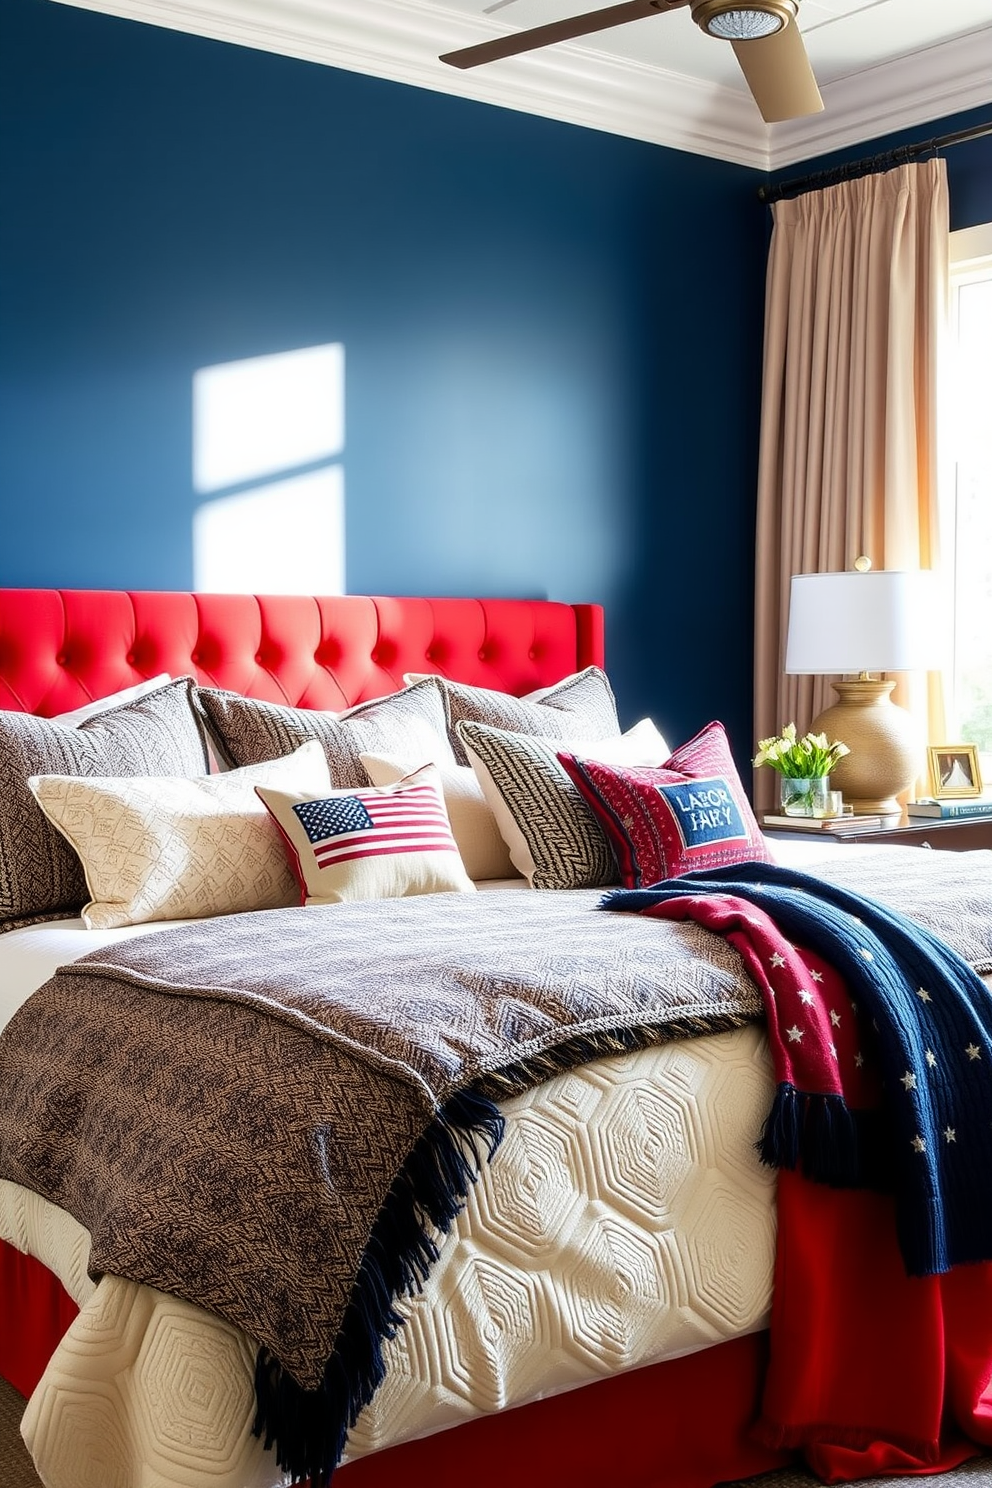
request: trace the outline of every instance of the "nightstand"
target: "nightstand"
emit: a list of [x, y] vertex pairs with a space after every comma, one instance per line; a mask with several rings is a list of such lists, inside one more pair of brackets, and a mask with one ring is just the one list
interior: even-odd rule
[[992, 816], [951, 819], [910, 817], [905, 814], [875, 828], [846, 835], [839, 833], [835, 834], [815, 828], [805, 832], [800, 828], [789, 830], [776, 829], [774, 825], [763, 827], [764, 835], [782, 840], [801, 837], [809, 842], [818, 836], [825, 842], [903, 845], [944, 850], [965, 851], [975, 849], [992, 849]]
[[911, 817], [904, 815], [874, 830], [858, 834], [841, 840], [876, 845], [882, 843], [914, 846], [944, 850], [963, 851], [975, 849], [992, 849], [992, 816], [963, 818], [929, 818]]

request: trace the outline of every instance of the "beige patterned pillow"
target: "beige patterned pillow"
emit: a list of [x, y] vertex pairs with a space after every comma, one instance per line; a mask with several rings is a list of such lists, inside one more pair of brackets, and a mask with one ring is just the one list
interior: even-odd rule
[[257, 766], [198, 779], [143, 777], [128, 779], [87, 779], [50, 775], [30, 778], [28, 784], [46, 815], [79, 855], [91, 898], [81, 912], [88, 929], [103, 929], [158, 920], [187, 919], [287, 906], [299, 899], [280, 836], [255, 792], [256, 785], [320, 793], [329, 789], [330, 779], [322, 748], [312, 741], [288, 757]]
[[602, 827], [557, 759], [557, 750], [566, 749], [580, 759], [595, 759], [614, 764], [662, 765], [669, 756], [668, 745], [650, 720], [643, 720], [621, 736], [564, 745], [559, 741], [533, 738], [466, 721], [458, 729], [484, 794], [507, 844], [513, 866], [537, 889], [562, 889], [601, 886], [620, 882], [615, 858]]
[[615, 698], [606, 675], [599, 667], [591, 666], [553, 685], [520, 697], [494, 690], [455, 682], [437, 675], [410, 674], [403, 680], [432, 683], [444, 697], [448, 719], [449, 737], [456, 761], [464, 766], [468, 761], [458, 731], [459, 722], [470, 720], [515, 733], [536, 737], [559, 739], [566, 736], [575, 741], [596, 740], [620, 734]]
[[85, 881], [77, 856], [41, 812], [27, 784], [29, 776], [47, 774], [87, 777], [198, 776], [206, 772], [207, 760], [201, 729], [190, 701], [191, 678], [182, 678], [84, 721], [76, 728], [26, 714], [0, 711], [0, 932], [42, 920], [76, 916], [87, 895]]
[[230, 767], [253, 765], [288, 754], [313, 738], [322, 744], [335, 788], [366, 786], [368, 780], [359, 758], [361, 752], [402, 752], [448, 764], [455, 762], [446, 734], [446, 715], [442, 697], [432, 685], [413, 687], [362, 703], [342, 713], [290, 707], [247, 698], [232, 692], [198, 688], [195, 699], [220, 754]]
[[[469, 766], [441, 765], [438, 770], [445, 805], [454, 838], [469, 877], [474, 881], [500, 880], [519, 877], [511, 861], [506, 843], [474, 772]], [[434, 763], [422, 759], [362, 753], [361, 761], [372, 784], [379, 787], [397, 783], [425, 763]]]

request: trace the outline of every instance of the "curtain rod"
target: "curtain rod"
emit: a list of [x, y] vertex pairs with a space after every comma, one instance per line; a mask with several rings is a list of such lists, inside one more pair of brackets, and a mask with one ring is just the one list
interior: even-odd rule
[[992, 122], [913, 144], [907, 144], [878, 154], [774, 185], [762, 185], [757, 192], [759, 200], [770, 203], [778, 200], [791, 193], [827, 186], [910, 162], [919, 156], [953, 145], [992, 134]]

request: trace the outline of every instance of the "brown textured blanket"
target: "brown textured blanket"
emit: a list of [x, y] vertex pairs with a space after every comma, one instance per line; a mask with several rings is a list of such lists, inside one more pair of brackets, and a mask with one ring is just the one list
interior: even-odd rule
[[[284, 1463], [301, 1474], [319, 1465], [292, 1450], [301, 1404], [292, 1383], [329, 1394], [339, 1416], [321, 1460], [339, 1452], [348, 1423], [377, 1381], [379, 1336], [349, 1308], [363, 1258], [373, 1255], [359, 1312], [376, 1311], [389, 1332], [391, 1296], [431, 1263], [431, 1229], [411, 1235], [409, 1205], [372, 1236], [405, 1163], [425, 1218], [443, 1229], [499, 1133], [493, 1097], [591, 1057], [658, 1040], [736, 1026], [760, 1016], [760, 1002], [734, 950], [698, 927], [633, 925], [595, 912], [598, 893], [495, 892], [266, 912], [206, 921], [123, 943], [63, 969], [16, 1013], [0, 1042], [0, 1175], [41, 1193], [77, 1217], [92, 1233], [91, 1267], [177, 1293], [235, 1323], [267, 1350], [258, 1382], [266, 1423], [274, 1427]], [[394, 1241], [411, 1262], [399, 1275], [389, 1269]]]
[[[74, 1214], [93, 1234], [91, 1266], [177, 1293], [232, 1321], [263, 1346], [259, 1380], [263, 1424], [277, 1436], [282, 1465], [323, 1478], [337, 1458], [347, 1426], [377, 1380], [379, 1334], [392, 1326], [388, 1300], [432, 1261], [431, 1223], [442, 1230], [483, 1155], [499, 1139], [489, 1100], [561, 1068], [616, 1049], [728, 1027], [760, 1017], [760, 1001], [735, 952], [722, 939], [692, 924], [665, 925], [594, 912], [599, 894], [508, 892], [269, 912], [203, 922], [129, 942], [63, 969], [14, 1016], [0, 1044], [0, 1175], [37, 1191]], [[864, 860], [824, 867], [824, 876], [880, 898], [941, 934], [981, 970], [992, 968], [992, 857], [864, 848]], [[393, 1236], [407, 1252], [407, 1268], [391, 1272], [385, 1254]], [[315, 1391], [320, 1430], [301, 1402], [302, 1388]], [[384, 1287], [388, 1294], [369, 1328], [369, 1298]], [[412, 1214], [425, 1234], [409, 1235]]]

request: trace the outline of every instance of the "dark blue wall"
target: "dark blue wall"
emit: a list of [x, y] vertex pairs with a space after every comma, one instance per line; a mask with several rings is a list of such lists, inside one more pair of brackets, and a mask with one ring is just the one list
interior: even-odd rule
[[[535, 594], [605, 603], [610, 666], [627, 719], [650, 711], [678, 738], [718, 714], [728, 721], [741, 759], [749, 754], [753, 528], [766, 210], [756, 204], [757, 173], [695, 156], [37, 0], [4, 0], [0, 23], [0, 583], [187, 588], [192, 582], [191, 380], [200, 367], [337, 340], [347, 348], [347, 581], [352, 592]], [[992, 218], [992, 137], [947, 152], [954, 227]], [[810, 169], [991, 117], [987, 109], [811, 162]]]
[[602, 601], [608, 610], [609, 663], [627, 719], [650, 711], [677, 738], [719, 714], [729, 722], [742, 758], [750, 752], [752, 549], [765, 213], [755, 205], [756, 172], [542, 119], [37, 0], [5, 0], [0, 15], [0, 584], [188, 588], [191, 583], [191, 376], [202, 366], [338, 340], [347, 348], [347, 584], [353, 592], [532, 594]]

